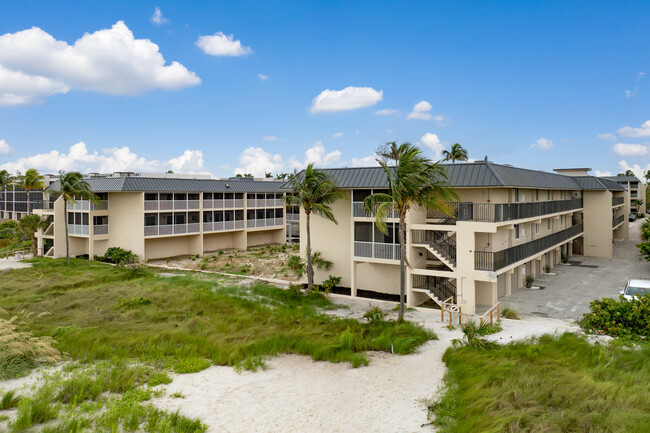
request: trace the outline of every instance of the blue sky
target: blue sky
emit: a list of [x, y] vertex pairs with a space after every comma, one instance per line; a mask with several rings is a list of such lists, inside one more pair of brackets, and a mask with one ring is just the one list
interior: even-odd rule
[[[419, 142], [432, 157], [456, 141], [468, 149], [471, 157], [543, 170], [579, 165], [614, 174], [629, 167], [640, 173], [648, 168], [650, 133], [650, 76], [650, 2], [432, 2], [305, 2], [171, 2], [46, 2], [3, 0], [0, 4], [0, 168], [13, 170], [35, 166], [43, 172], [70, 170], [203, 171], [218, 176], [232, 175], [237, 168], [247, 172], [290, 171], [312, 161], [321, 166], [348, 166], [372, 163], [372, 154], [379, 145], [390, 140]], [[151, 21], [157, 6], [162, 14], [158, 23]], [[201, 36], [208, 36], [203, 48], [196, 44]], [[381, 110], [397, 110], [391, 115], [375, 114]], [[91, 37], [100, 30], [108, 39]], [[323, 94], [327, 89], [344, 93]], [[164, 65], [152, 59], [164, 57]], [[417, 102], [421, 110], [411, 114]], [[313, 101], [321, 95], [322, 104]]]

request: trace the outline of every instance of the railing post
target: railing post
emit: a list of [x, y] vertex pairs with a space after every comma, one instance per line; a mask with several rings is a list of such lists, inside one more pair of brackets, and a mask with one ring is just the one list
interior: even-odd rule
[[490, 323], [492, 327], [493, 325], [493, 309], [491, 309], [490, 312]]
[[462, 323], [462, 306], [459, 306], [459, 327]]
[[497, 303], [497, 320], [500, 320], [500, 303], [501, 302]]
[[443, 301], [441, 308], [441, 322], [444, 322], [444, 314], [445, 308], [445, 304]]
[[451, 331], [453, 326], [452, 325], [452, 313], [453, 312], [449, 311], [449, 330]]

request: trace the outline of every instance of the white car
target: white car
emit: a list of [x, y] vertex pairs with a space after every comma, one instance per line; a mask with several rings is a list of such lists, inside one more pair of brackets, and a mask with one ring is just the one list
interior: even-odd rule
[[642, 296], [647, 293], [650, 293], [650, 280], [630, 279], [627, 283], [625, 289], [619, 292], [622, 295], [628, 300], [632, 300], [634, 298]]

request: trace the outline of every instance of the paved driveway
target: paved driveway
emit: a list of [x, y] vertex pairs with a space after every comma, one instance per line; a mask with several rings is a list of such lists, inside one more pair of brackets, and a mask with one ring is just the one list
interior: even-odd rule
[[541, 290], [519, 289], [508, 296], [501, 299], [502, 305], [510, 307], [522, 315], [549, 317], [572, 320], [581, 318], [583, 314], [589, 311], [589, 301], [603, 297], [618, 297], [618, 291], [622, 289], [629, 278], [650, 279], [650, 264], [639, 253], [635, 245], [639, 240], [641, 220], [630, 223], [630, 240], [615, 241], [613, 258], [597, 258], [577, 256], [571, 256], [572, 266], [558, 265], [552, 270], [557, 276], [544, 274], [537, 277], [534, 284], [545, 288]]

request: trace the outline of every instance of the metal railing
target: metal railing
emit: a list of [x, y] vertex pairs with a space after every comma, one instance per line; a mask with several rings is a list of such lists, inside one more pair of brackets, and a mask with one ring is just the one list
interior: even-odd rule
[[93, 227], [93, 231], [94, 235], [104, 235], [108, 234], [108, 226], [107, 224], [103, 224], [101, 225], [94, 225]]
[[238, 220], [234, 221], [230, 221], [208, 222], [203, 222], [203, 231], [206, 232], [224, 231], [233, 230], [239, 230], [244, 229], [244, 220]]
[[269, 218], [267, 219], [256, 219], [252, 220], [252, 219], [247, 220], [247, 227], [250, 228], [271, 227], [280, 226], [284, 224], [283, 218]]
[[427, 218], [436, 219], [448, 220], [453, 223], [457, 220], [462, 221], [493, 222], [501, 222], [534, 217], [583, 208], [583, 199], [572, 199], [570, 200], [563, 200], [523, 203], [488, 203], [454, 202], [448, 204], [453, 213], [453, 218], [441, 211], [433, 209], [428, 209], [427, 214]]
[[285, 206], [284, 199], [256, 199], [248, 198], [247, 201], [247, 208], [268, 207], [281, 207]]
[[287, 221], [299, 221], [299, 214], [287, 213], [286, 216]]
[[495, 252], [475, 251], [475, 270], [495, 271], [510, 265], [554, 246], [582, 233], [583, 231], [583, 225], [579, 224], [547, 236], [519, 245], [503, 250]]
[[102, 210], [108, 210], [108, 200], [101, 200], [96, 204], [91, 202], [87, 200], [77, 200], [76, 203], [68, 203], [68, 211], [79, 211]]
[[72, 224], [68, 224], [68, 233], [72, 235], [88, 235], [89, 233], [89, 226], [87, 225]]
[[145, 200], [144, 205], [145, 210], [149, 211], [150, 210], [198, 210], [200, 207], [200, 200]]
[[440, 300], [447, 299], [451, 297], [455, 299], [456, 295], [456, 285], [448, 278], [425, 275], [413, 274], [413, 288], [428, 290]]
[[612, 219], [612, 227], [613, 228], [623, 223], [624, 221], [625, 215], [621, 215]]
[[612, 206], [616, 206], [624, 204], [624, 197], [613, 197], [612, 200]]
[[455, 265], [456, 261], [456, 241], [448, 234], [450, 232], [426, 230], [414, 230], [412, 232], [412, 236], [411, 243], [416, 244], [424, 244], [428, 245], [442, 256], [448, 261]]
[[399, 244], [380, 243], [372, 242], [354, 241], [354, 256], [358, 257], [391, 260], [400, 260], [401, 253]]
[[244, 199], [215, 199], [207, 200], [203, 199], [203, 209], [228, 209], [235, 208], [244, 209]]
[[[374, 217], [374, 214], [368, 214], [366, 211], [365, 206], [363, 202], [352, 202], [353, 210], [353, 217]], [[387, 218], [399, 218], [398, 212], [394, 209], [393, 209], [387, 213]], [[377, 207], [376, 205], [375, 210], [376, 212]]]
[[155, 236], [166, 235], [181, 234], [185, 234], [200, 233], [200, 223], [188, 223], [186, 224], [176, 224], [162, 225], [144, 226], [144, 232], [145, 236]]

